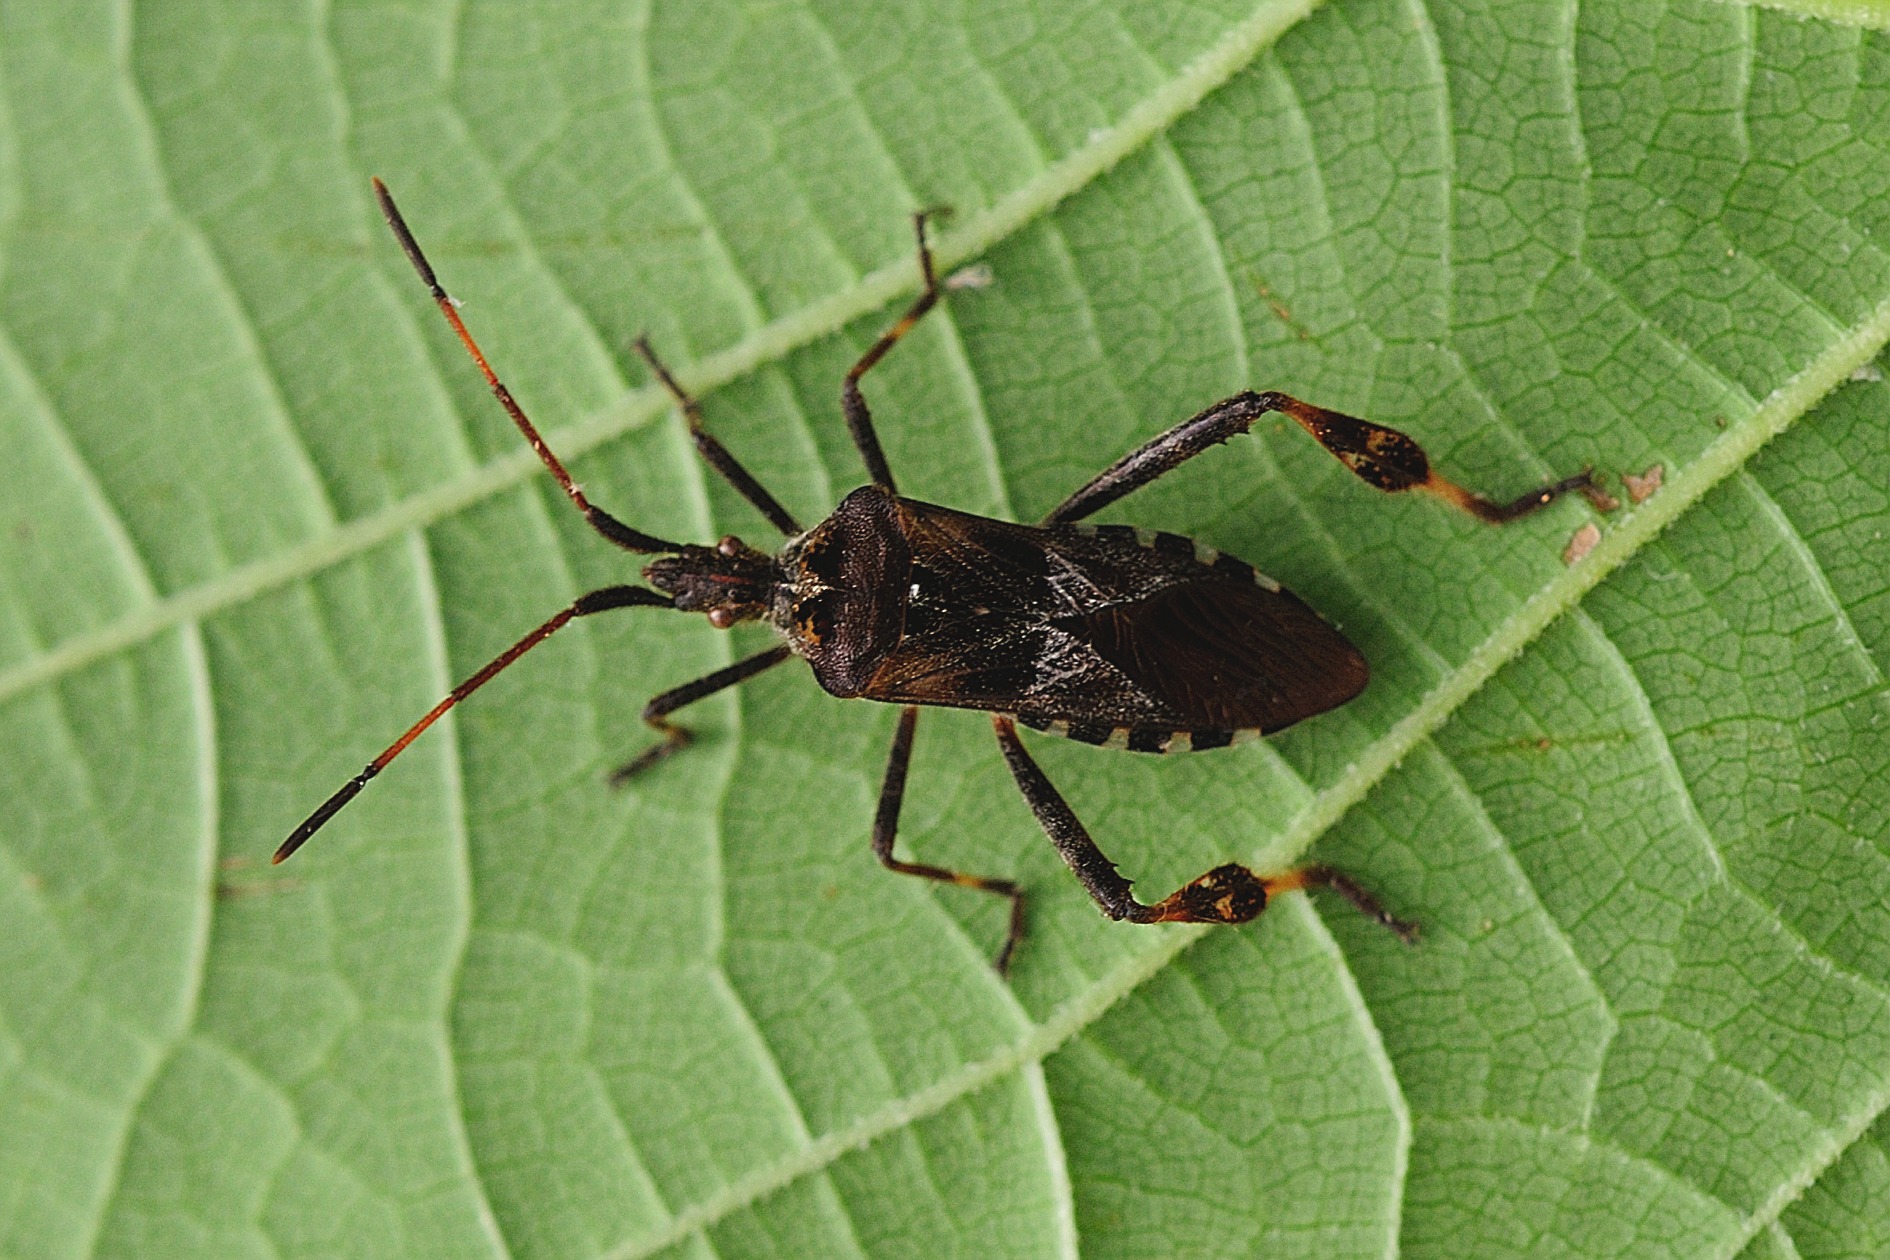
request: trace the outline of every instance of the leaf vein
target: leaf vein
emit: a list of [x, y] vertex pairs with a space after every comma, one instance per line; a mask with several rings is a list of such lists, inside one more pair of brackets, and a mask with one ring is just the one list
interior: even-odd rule
[[[516, 450], [323, 534], [165, 597], [150, 608], [64, 642], [36, 660], [0, 672], [0, 703], [186, 621], [200, 619], [346, 560], [506, 489], [536, 472], [540, 465], [529, 450]], [[1125, 113], [1120, 120], [937, 240], [935, 251], [941, 265], [949, 268], [1013, 233], [1083, 187], [1189, 110], [1315, 7], [1316, 0], [1263, 0], [1228, 35]], [[917, 260], [907, 255], [866, 275], [857, 282], [765, 324], [749, 336], [677, 373], [688, 387], [703, 394], [751, 372], [917, 288]], [[668, 404], [659, 390], [645, 386], [575, 423], [546, 433], [549, 442], [571, 460], [655, 418]]]
[[[471, 941], [471, 924], [475, 912], [471, 874], [471, 841], [464, 794], [463, 749], [458, 723], [449, 714], [440, 733], [442, 790], [448, 844], [453, 857], [449, 876], [457, 913], [450, 957], [444, 962], [441, 992], [446, 1009], [441, 1010], [437, 1030], [444, 1047], [440, 1062], [446, 1099], [446, 1123], [458, 1143], [458, 1153], [471, 1174], [467, 1179], [477, 1200], [474, 1216], [500, 1256], [511, 1256], [512, 1249], [490, 1201], [475, 1149], [465, 1124], [466, 1110], [461, 1103], [460, 1074], [454, 1053], [448, 1014], [465, 966]], [[422, 621], [421, 636], [426, 648], [425, 667], [435, 690], [444, 695], [453, 685], [450, 648], [433, 563], [424, 534], [409, 535]]]
[[[1698, 459], [1675, 474], [1660, 493], [1624, 515], [1583, 562], [1558, 572], [1378, 739], [1289, 822], [1276, 849], [1283, 860], [1293, 861], [1525, 646], [1667, 526], [1890, 341], [1890, 299], [1799, 372], [1748, 415], [1732, 423]], [[828, 1165], [854, 1149], [946, 1107], [1003, 1076], [1047, 1057], [1153, 976], [1210, 929], [1191, 924], [1160, 930], [1151, 945], [1124, 958], [1088, 988], [1078, 992], [1020, 1039], [809, 1143], [789, 1156], [736, 1178], [719, 1192], [680, 1212], [668, 1227], [607, 1249], [602, 1260], [634, 1260], [654, 1253]], [[1859, 1134], [1890, 1100], [1889, 1085], [1854, 1129]], [[1775, 1195], [1772, 1217], [1802, 1189]]]

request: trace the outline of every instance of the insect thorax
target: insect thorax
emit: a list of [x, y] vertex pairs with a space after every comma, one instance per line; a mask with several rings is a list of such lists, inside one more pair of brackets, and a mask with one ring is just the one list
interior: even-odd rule
[[782, 576], [768, 618], [786, 637], [793, 650], [808, 661], [820, 685], [832, 695], [850, 697], [861, 695], [879, 662], [900, 642], [904, 618], [905, 575], [910, 566], [910, 554], [893, 497], [874, 485], [853, 490], [826, 520], [785, 545], [777, 561]]

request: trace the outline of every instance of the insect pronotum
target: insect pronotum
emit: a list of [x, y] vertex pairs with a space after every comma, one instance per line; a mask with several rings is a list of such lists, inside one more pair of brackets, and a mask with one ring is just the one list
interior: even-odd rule
[[841, 411], [871, 480], [807, 530], [705, 429], [699, 408], [641, 337], [635, 347], [680, 408], [700, 456], [787, 538], [772, 556], [728, 535], [712, 546], [672, 542], [633, 529], [587, 499], [487, 362], [380, 180], [374, 192], [394, 235], [495, 396], [577, 510], [611, 544], [655, 557], [641, 572], [651, 586], [615, 585], [583, 594], [463, 682], [316, 809], [277, 849], [275, 862], [288, 858], [438, 718], [571, 620], [614, 609], [651, 606], [705, 614], [718, 629], [760, 619], [779, 632], [779, 644], [650, 699], [641, 716], [662, 738], [610, 776], [619, 784], [687, 747], [692, 733], [669, 719], [674, 711], [799, 656], [829, 694], [902, 704], [870, 837], [875, 857], [890, 870], [1007, 897], [1010, 925], [994, 964], [1003, 973], [1024, 931], [1024, 891], [1017, 883], [896, 858], [896, 830], [921, 706], [988, 710], [1003, 755], [1027, 803], [1059, 853], [1107, 917], [1134, 922], [1247, 923], [1285, 890], [1329, 888], [1408, 940], [1417, 932], [1344, 873], [1316, 864], [1265, 876], [1233, 862], [1216, 867], [1154, 904], [1140, 901], [1024, 747], [1016, 724], [1108, 748], [1161, 753], [1215, 749], [1278, 730], [1350, 700], [1366, 685], [1369, 667], [1359, 651], [1304, 603], [1247, 563], [1180, 535], [1083, 520], [1274, 412], [1290, 417], [1365, 481], [1385, 491], [1424, 490], [1491, 524], [1519, 518], [1571, 490], [1594, 491], [1586, 471], [1502, 504], [1465, 490], [1435, 473], [1420, 445], [1401, 432], [1273, 392], [1242, 392], [1213, 405], [1122, 457], [1031, 527], [982, 517], [899, 496], [858, 383], [942, 297], [921, 213], [913, 218], [924, 291], [844, 376]]

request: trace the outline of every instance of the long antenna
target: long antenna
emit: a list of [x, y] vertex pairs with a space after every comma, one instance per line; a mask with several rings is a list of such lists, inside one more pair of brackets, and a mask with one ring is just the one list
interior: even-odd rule
[[[636, 606], [674, 607], [670, 597], [637, 586], [614, 586], [587, 593], [537, 627], [457, 687], [309, 815], [278, 848], [271, 861], [279, 864], [292, 855], [432, 724], [491, 679], [574, 618], [612, 609]], [[633, 529], [591, 504], [496, 374], [471, 335], [404, 220], [382, 180], [371, 179], [376, 199], [393, 233], [443, 315], [479, 369], [492, 392], [532, 448], [591, 526], [612, 542], [634, 552], [680, 552], [683, 547]]]
[[636, 606], [673, 607], [670, 597], [635, 586], [614, 586], [587, 593], [536, 628], [459, 685], [316, 809], [290, 835], [275, 852], [271, 864], [279, 864], [292, 855], [422, 733], [457, 704], [574, 618], [612, 609]]
[[484, 377], [490, 389], [534, 451], [590, 525], [616, 545], [639, 553], [680, 552], [683, 547], [634, 529], [590, 503], [495, 372], [462, 321], [454, 301], [441, 286], [434, 271], [405, 222], [385, 184], [375, 176], [371, 182], [379, 206], [390, 227], [441, 312]]

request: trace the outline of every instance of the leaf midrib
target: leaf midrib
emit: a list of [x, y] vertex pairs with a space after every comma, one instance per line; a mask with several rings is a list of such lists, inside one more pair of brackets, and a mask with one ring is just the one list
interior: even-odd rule
[[[1267, 864], [1294, 860], [1525, 645], [1659, 532], [1890, 341], [1890, 301], [1848, 332], [1841, 330], [1824, 352], [1724, 433], [1655, 497], [1617, 521], [1588, 559], [1550, 579], [1290, 822], [1267, 854]], [[45, 655], [0, 673], [0, 703], [134, 645], [340, 563], [510, 488], [538, 471], [537, 459], [523, 449], [277, 554], [151, 602], [131, 615], [63, 642]], [[612, 1258], [647, 1255], [836, 1160], [858, 1146], [940, 1110], [1014, 1071], [1031, 1069], [1174, 959], [1207, 929], [1178, 927], [1157, 935], [1147, 950], [1124, 961], [1008, 1048], [829, 1134], [768, 1169], [760, 1169], [679, 1214], [659, 1233], [623, 1243], [604, 1254]], [[1111, 128], [939, 240], [937, 253], [945, 266], [971, 257], [1031, 222], [1181, 117], [1319, 2], [1290, 0], [1263, 6]], [[843, 290], [761, 328], [681, 375], [702, 394], [736, 380], [917, 288], [917, 268], [909, 258], [873, 271]], [[669, 401], [657, 390], [641, 388], [550, 437], [572, 459], [661, 416]], [[1754, 1233], [1769, 1221], [1761, 1212], [1748, 1219]], [[1773, 1214], [1792, 1196], [1781, 1193], [1768, 1204]], [[1846, 1139], [1831, 1146], [1830, 1159], [1850, 1144]]]
[[[0, 672], [0, 704], [173, 628], [193, 622], [358, 556], [411, 530], [421, 529], [520, 483], [541, 467], [530, 450], [519, 449], [293, 547], [162, 598], [127, 616], [66, 640], [42, 656]], [[942, 269], [973, 258], [1044, 214], [1166, 129], [1317, 7], [1321, 0], [1263, 0], [1251, 16], [1090, 140], [934, 242], [934, 254]], [[904, 255], [827, 297], [764, 325], [740, 341], [676, 373], [698, 396], [727, 385], [919, 288], [917, 260]], [[547, 440], [567, 463], [650, 422], [669, 408], [668, 398], [656, 387], [643, 387], [572, 425], [547, 431]]]
[[[1553, 576], [1339, 776], [1287, 823], [1274, 843], [1251, 860], [1264, 867], [1289, 866], [1526, 645], [1649, 542], [1890, 342], [1890, 298], [1726, 430], [1652, 497], [1614, 522], [1588, 557]], [[1070, 998], [1018, 1042], [827, 1134], [774, 1165], [756, 1169], [672, 1218], [663, 1228], [603, 1252], [598, 1260], [633, 1260], [656, 1253], [886, 1134], [925, 1118], [1017, 1070], [1039, 1063], [1165, 967], [1211, 928], [1194, 924], [1156, 929], [1151, 946], [1126, 958], [1094, 984]], [[1795, 1195], [1777, 1194], [1744, 1222], [1747, 1240], [1772, 1220]], [[1852, 1141], [1890, 1102], [1890, 1092], [1872, 1098], [1853, 1120]], [[1848, 1140], [1829, 1145], [1822, 1162], [1803, 1170], [1805, 1185], [1850, 1144]]]

